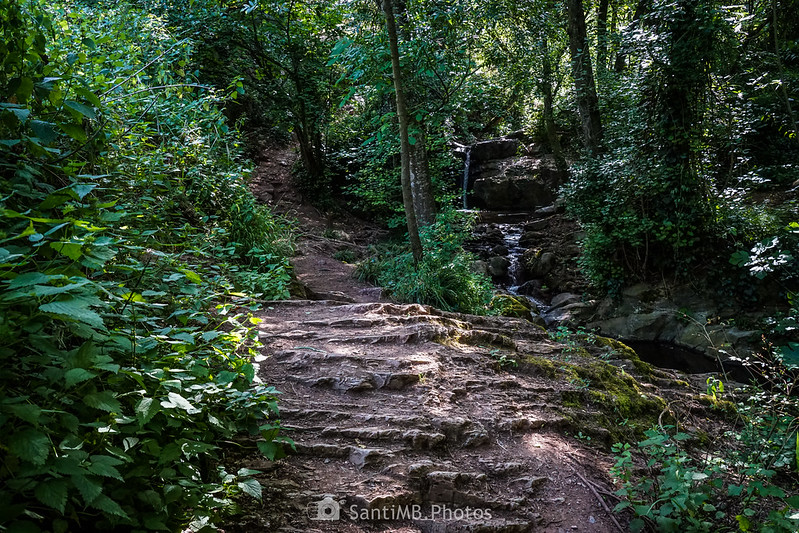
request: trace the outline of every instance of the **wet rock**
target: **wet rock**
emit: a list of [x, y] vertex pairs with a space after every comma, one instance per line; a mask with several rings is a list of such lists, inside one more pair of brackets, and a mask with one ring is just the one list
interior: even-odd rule
[[498, 175], [500, 176], [483, 177], [476, 179], [473, 186], [473, 194], [477, 202], [486, 208], [494, 210], [511, 209], [521, 210], [534, 208], [551, 202], [553, 194], [550, 188], [537, 176], [526, 175], [522, 176], [516, 176]]
[[516, 155], [520, 145], [519, 141], [515, 139], [499, 138], [501, 139], [495, 139], [483, 141], [473, 144], [470, 149], [471, 151], [470, 156], [472, 162], [476, 162], [501, 159], [512, 157]]
[[487, 276], [490, 275], [488, 263], [486, 261], [478, 260], [472, 263], [471, 267], [471, 271], [478, 274], [482, 274]]
[[494, 246], [491, 250], [491, 253], [497, 256], [507, 256], [509, 252], [508, 248], [504, 245], [496, 245], [498, 246]]
[[580, 295], [572, 293], [561, 293], [553, 297], [550, 304], [550, 308], [553, 309], [561, 308], [571, 304], [581, 302], [582, 299]]
[[535, 246], [543, 240], [543, 236], [539, 231], [526, 230], [521, 236], [519, 240], [519, 246], [523, 248], [529, 248]]
[[510, 265], [510, 261], [504, 257], [497, 256], [493, 257], [489, 260], [488, 269], [490, 274], [494, 277], [503, 277], [507, 276]]
[[556, 262], [556, 258], [554, 254], [550, 252], [543, 252], [540, 250], [527, 250], [523, 255], [522, 262], [528, 275], [533, 278], [539, 279], [543, 278], [553, 271]]
[[542, 290], [543, 284], [541, 280], [531, 280], [524, 283], [518, 287], [517, 292], [520, 294], [537, 298], [540, 298], [544, 295]]
[[552, 221], [552, 217], [547, 218], [539, 219], [526, 223], [523, 228], [525, 232], [535, 232], [543, 230], [548, 228]]

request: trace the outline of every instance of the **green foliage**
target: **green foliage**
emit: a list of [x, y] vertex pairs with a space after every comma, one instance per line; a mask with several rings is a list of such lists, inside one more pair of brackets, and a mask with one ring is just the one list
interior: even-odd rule
[[401, 302], [428, 304], [444, 310], [481, 314], [485, 314], [492, 295], [490, 281], [487, 277], [474, 273], [471, 269], [473, 257], [461, 248], [466, 235], [467, 220], [464, 215], [450, 211], [440, 214], [435, 224], [423, 229], [421, 235], [425, 253], [422, 261], [416, 266], [410, 251], [403, 246], [393, 246], [359, 264], [357, 271], [360, 278], [371, 281], [383, 287], [389, 297]]
[[290, 275], [284, 253], [291, 247], [286, 228], [255, 205], [243, 179], [246, 173], [234, 133], [229, 132], [217, 105], [222, 101], [183, 70], [192, 53], [191, 41], [175, 39], [161, 20], [126, 6], [77, 7], [70, 4], [1, 1], [0, 12], [7, 54], [0, 70], [0, 90], [17, 102], [0, 106], [0, 224], [0, 430], [0, 527], [12, 530], [145, 530], [206, 529], [235, 508], [233, 498], [240, 494], [260, 497], [260, 486], [249, 470], [227, 473], [221, 461], [229, 448], [243, 446], [246, 435], [270, 458], [279, 457], [286, 439], [278, 434], [277, 390], [257, 382], [251, 358], [258, 345], [250, 298], [239, 290], [252, 290], [269, 297], [286, 296]]
[[[760, 376], [762, 385], [750, 386], [738, 402], [736, 427], [721, 436], [719, 449], [701, 453], [686, 446], [697, 439], [681, 431], [672, 435], [669, 426], [646, 431], [647, 439], [638, 443], [637, 448], [621, 443], [614, 445], [617, 461], [613, 471], [624, 487], [616, 493], [624, 498], [615, 510], [631, 509], [637, 518], [631, 523], [631, 529], [640, 530], [647, 524], [661, 531], [740, 531], [793, 532], [799, 527], [799, 497], [793, 477], [797, 467], [797, 419], [799, 404], [792, 393], [796, 377], [774, 354], [765, 353], [752, 363]], [[718, 404], [724, 391], [723, 382], [711, 377], [708, 381], [708, 394], [714, 404]], [[643, 462], [644, 470], [637, 468]]]

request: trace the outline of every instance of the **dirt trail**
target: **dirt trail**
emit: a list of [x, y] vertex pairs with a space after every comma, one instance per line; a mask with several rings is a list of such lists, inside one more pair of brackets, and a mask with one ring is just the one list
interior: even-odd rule
[[[519, 358], [523, 353], [558, 354], [563, 348], [549, 340], [544, 332], [524, 320], [443, 313], [424, 306], [377, 303], [342, 305], [335, 302], [292, 301], [274, 305], [263, 314], [262, 339], [266, 346], [258, 375], [283, 392], [280, 402], [282, 422], [297, 445], [297, 453], [271, 466], [270, 479], [264, 481], [271, 507], [252, 517], [253, 525], [269, 531], [547, 532], [578, 531], [603, 532], [619, 531], [597, 495], [613, 491], [607, 476], [609, 459], [566, 434], [578, 431], [561, 410], [564, 385], [539, 374], [538, 367], [522, 365], [508, 372], [498, 363], [500, 354]], [[339, 508], [340, 521], [317, 521], [313, 504], [329, 496]], [[417, 520], [397, 519], [415, 511]]]
[[[352, 280], [352, 266], [332, 258], [334, 251], [361, 247], [376, 230], [351, 219], [334, 223], [287, 191], [278, 202], [277, 193], [287, 184], [289, 165], [271, 164], [262, 165], [254, 181], [255, 193], [278, 209], [301, 219], [300, 255], [293, 260], [298, 278], [309, 286], [311, 299], [276, 302], [260, 313], [263, 350], [259, 362], [259, 378], [281, 391], [281, 420], [298, 451], [275, 463], [250, 458], [241, 465], [263, 470], [264, 506], [250, 509], [236, 531], [327, 532], [352, 533], [378, 531], [441, 533], [460, 532], [614, 532], [626, 530], [625, 520], [609, 511], [615, 504], [609, 470], [613, 458], [573, 436], [590, 433], [564, 399], [584, 394], [584, 383], [569, 381], [556, 369], [565, 347], [551, 340], [542, 329], [522, 319], [475, 316], [441, 312], [428, 307], [379, 302], [380, 290]], [[580, 407], [584, 416], [601, 411], [600, 407]], [[276, 161], [288, 161], [289, 152], [271, 154]], [[525, 362], [531, 355], [543, 360], [550, 366]], [[654, 385], [642, 385], [641, 397], [648, 397]], [[338, 520], [316, 520], [325, 511]], [[629, 361], [618, 360], [613, 364], [630, 367]], [[351, 236], [350, 228], [365, 228]]]

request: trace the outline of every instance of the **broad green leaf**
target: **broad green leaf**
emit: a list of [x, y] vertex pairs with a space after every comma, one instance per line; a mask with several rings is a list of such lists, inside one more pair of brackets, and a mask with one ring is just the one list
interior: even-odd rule
[[27, 121], [31, 113], [30, 109], [23, 107], [18, 107], [6, 107], [7, 110], [14, 114], [18, 121], [23, 124]]
[[105, 477], [109, 477], [123, 481], [123, 478], [119, 472], [115, 467], [123, 463], [124, 462], [113, 457], [102, 455], [93, 455], [91, 458], [91, 463], [88, 468], [90, 472]]
[[50, 449], [50, 441], [46, 434], [31, 428], [28, 428], [12, 433], [8, 438], [7, 444], [10, 451], [19, 458], [30, 462], [36, 465], [43, 465], [48, 457]]
[[102, 485], [99, 483], [83, 475], [72, 475], [71, 480], [80, 493], [86, 505], [90, 505], [102, 492]]
[[77, 384], [91, 379], [97, 376], [95, 374], [82, 368], [74, 368], [67, 371], [65, 375], [65, 384], [66, 388], [70, 388]]
[[32, 79], [28, 77], [24, 77], [19, 80], [19, 85], [16, 91], [16, 96], [20, 102], [26, 102], [31, 95], [34, 87], [34, 83]]
[[184, 410], [190, 414], [195, 414], [200, 412], [200, 408], [199, 410], [188, 401], [180, 395], [171, 391], [168, 396], [168, 401], [162, 401], [161, 404], [164, 407], [169, 408], [176, 407], [180, 409]]
[[104, 327], [103, 321], [99, 314], [87, 308], [83, 300], [73, 299], [71, 300], [65, 300], [44, 304], [39, 306], [39, 310], [46, 313], [57, 315], [69, 321], [82, 322], [99, 329]]
[[63, 514], [65, 511], [65, 507], [68, 495], [67, 484], [64, 479], [49, 479], [38, 484], [34, 490], [34, 496], [42, 503], [58, 511]]
[[30, 404], [15, 404], [6, 406], [7, 410], [17, 417], [25, 421], [35, 425], [38, 424], [38, 421], [41, 414], [41, 408], [36, 405]]
[[271, 441], [260, 440], [256, 442], [259, 450], [268, 460], [277, 460], [286, 456], [285, 450], [281, 444]]
[[261, 500], [262, 496], [262, 487], [260, 483], [255, 479], [250, 478], [239, 482], [238, 481], [237, 485], [243, 492], [251, 496], [256, 499]]
[[101, 493], [90, 505], [90, 506], [111, 515], [118, 516], [124, 518], [128, 518], [128, 516], [117, 502], [112, 500], [107, 496]]
[[234, 372], [226, 371], [221, 371], [217, 376], [215, 382], [221, 385], [225, 385], [230, 383], [236, 380], [239, 374]]
[[111, 391], [101, 391], [103, 392], [90, 393], [83, 397], [83, 402], [87, 405], [96, 409], [104, 411], [120, 413], [122, 410], [121, 403], [116, 399]]
[[190, 270], [186, 269], [182, 269], [181, 271], [185, 276], [188, 280], [196, 284], [202, 284], [202, 280], [200, 276], [196, 273]]
[[39, 272], [31, 272], [29, 273], [22, 274], [11, 280], [7, 285], [8, 289], [15, 289], [21, 287], [26, 287], [38, 284], [48, 283], [51, 279], [57, 279], [64, 276], [57, 276], [49, 275]]
[[65, 100], [64, 103], [66, 106], [76, 111], [82, 115], [88, 118], [92, 119], [96, 118], [96, 114], [94, 109], [90, 107], [72, 100]]
[[97, 187], [97, 184], [91, 183], [83, 183], [81, 184], [76, 184], [71, 188], [77, 195], [80, 200], [81, 200]]
[[52, 143], [58, 136], [58, 135], [53, 124], [49, 122], [38, 120], [32, 120], [30, 124], [31, 129], [37, 138], [39, 138], [43, 143], [48, 144]]
[[78, 260], [83, 254], [82, 249], [82, 245], [75, 243], [54, 242], [49, 244], [51, 247], [63, 255], [73, 260]]
[[81, 125], [69, 123], [60, 123], [59, 127], [63, 132], [73, 139], [79, 142], [86, 142], [88, 139], [85, 130]]
[[76, 93], [83, 97], [91, 104], [95, 107], [100, 108], [103, 106], [99, 98], [91, 91], [82, 87], [76, 88]]
[[135, 408], [135, 413], [138, 420], [143, 425], [149, 422], [160, 410], [160, 405], [152, 398], [142, 398], [137, 404]]

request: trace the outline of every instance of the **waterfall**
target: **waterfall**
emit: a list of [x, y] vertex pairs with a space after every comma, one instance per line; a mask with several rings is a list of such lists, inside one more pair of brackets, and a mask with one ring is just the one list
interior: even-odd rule
[[464, 174], [463, 179], [463, 209], [468, 209], [468, 205], [467, 198], [469, 182], [470, 173], [471, 151], [471, 147], [468, 147], [466, 151], [466, 158]]

